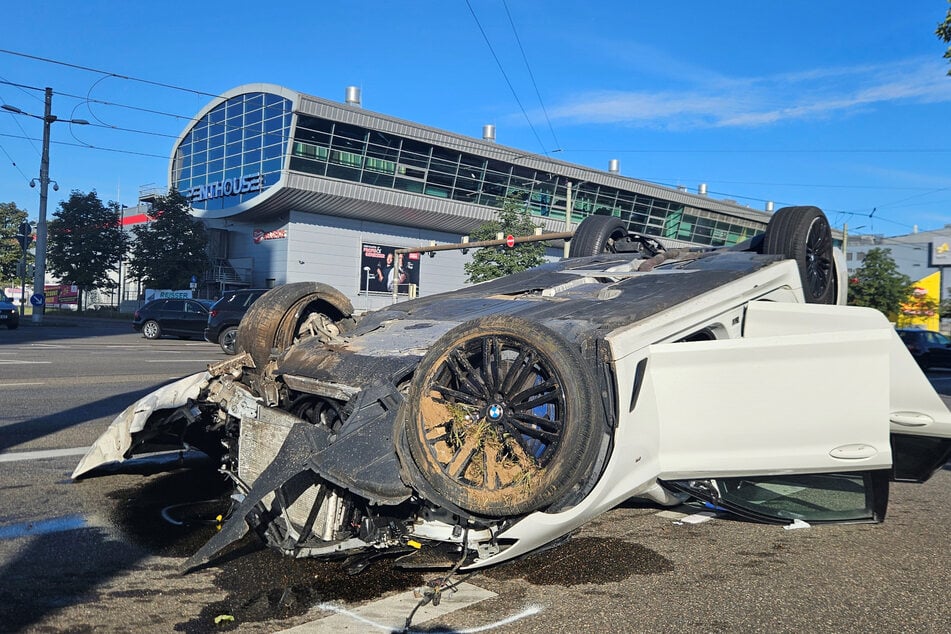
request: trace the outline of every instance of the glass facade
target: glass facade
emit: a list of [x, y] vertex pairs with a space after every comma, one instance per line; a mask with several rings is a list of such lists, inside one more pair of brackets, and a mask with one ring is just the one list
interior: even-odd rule
[[205, 210], [226, 209], [248, 200], [279, 180], [286, 154], [291, 125], [292, 101], [271, 93], [253, 92], [236, 96], [218, 105], [208, 112], [193, 126], [177, 148], [173, 158], [171, 183], [190, 200], [194, 208]]
[[[567, 178], [550, 172], [521, 166], [345, 123], [299, 114], [293, 138], [289, 168], [294, 171], [479, 205], [498, 207], [507, 195], [517, 195], [524, 198], [532, 215], [564, 220], [566, 214]], [[679, 203], [599, 184], [573, 182], [571, 220], [575, 223], [592, 214], [620, 217], [633, 232], [715, 246], [732, 245], [764, 231], [766, 223], [728, 217], [721, 213], [692, 208]]]

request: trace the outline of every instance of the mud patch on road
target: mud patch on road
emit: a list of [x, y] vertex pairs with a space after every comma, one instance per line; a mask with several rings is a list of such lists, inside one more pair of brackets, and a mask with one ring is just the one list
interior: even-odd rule
[[[255, 546], [253, 537], [246, 537], [217, 562], [212, 561], [212, 568], [220, 568], [213, 583], [228, 594], [228, 598], [205, 607], [198, 618], [178, 625], [176, 631], [194, 634], [216, 630], [234, 629], [243, 623], [282, 619], [303, 615], [320, 602], [353, 603], [374, 599], [391, 592], [401, 592], [423, 585], [423, 575], [395, 570], [388, 562], [378, 562], [357, 575], [347, 575], [340, 561], [320, 561], [313, 559], [292, 559], [270, 549]], [[215, 625], [215, 618], [224, 615], [234, 618]]]
[[[117, 503], [111, 520], [134, 542], [162, 556], [189, 557], [216, 533], [215, 520], [218, 514], [226, 515], [230, 506], [231, 484], [216, 471], [209, 469], [187, 469], [148, 478], [141, 486], [118, 490], [108, 495]], [[185, 513], [189, 505], [194, 505], [195, 513]]]
[[537, 585], [553, 585], [572, 586], [584, 584], [598, 584], [622, 581], [634, 575], [651, 575], [671, 572], [674, 568], [670, 560], [643, 546], [615, 538], [602, 538], [587, 537], [571, 540], [560, 546], [487, 571], [485, 575], [500, 580], [522, 579]]

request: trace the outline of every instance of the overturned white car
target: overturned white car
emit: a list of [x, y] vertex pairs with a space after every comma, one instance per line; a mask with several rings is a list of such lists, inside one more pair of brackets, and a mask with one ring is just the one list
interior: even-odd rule
[[951, 415], [881, 313], [844, 305], [845, 279], [824, 213], [814, 207], [789, 207], [776, 212], [763, 236], [728, 249], [667, 250], [654, 239], [627, 232], [619, 219], [597, 216], [584, 220], [571, 241], [570, 259], [441, 295], [401, 303], [356, 318], [346, 297], [320, 283], [290, 284], [270, 291], [251, 307], [239, 328], [237, 357], [156, 391], [121, 413], [75, 470], [74, 479], [108, 462], [122, 461], [175, 437], [221, 457], [221, 469], [234, 481], [236, 505], [224, 526], [186, 565], [199, 566], [252, 527], [270, 545], [292, 556], [352, 556], [354, 572], [378, 555], [395, 555], [409, 564], [443, 548], [463, 570], [501, 562], [550, 544], [621, 501], [638, 496], [666, 506], [694, 498], [749, 518], [770, 522], [858, 522], [884, 519], [889, 479], [923, 481], [945, 463], [951, 451]]

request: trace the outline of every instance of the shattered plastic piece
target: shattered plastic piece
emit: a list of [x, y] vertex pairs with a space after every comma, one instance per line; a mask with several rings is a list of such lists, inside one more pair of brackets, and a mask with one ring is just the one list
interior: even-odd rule
[[796, 519], [791, 523], [783, 526], [784, 530], [793, 530], [803, 528], [811, 528], [810, 524], [800, 519]]
[[215, 617], [214, 622], [217, 626], [218, 625], [224, 622], [234, 622], [235, 619], [233, 615], [227, 614], [223, 614]]

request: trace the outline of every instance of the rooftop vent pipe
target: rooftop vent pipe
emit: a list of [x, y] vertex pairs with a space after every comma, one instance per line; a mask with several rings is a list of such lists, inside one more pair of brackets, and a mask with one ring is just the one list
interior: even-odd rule
[[613, 174], [619, 174], [619, 159], [610, 159], [609, 164], [608, 171]]
[[765, 211], [771, 214], [774, 210], [774, 202], [772, 201], [767, 201], [765, 205]]
[[707, 184], [705, 183], [700, 183], [698, 187], [698, 194], [702, 196], [706, 196], [707, 194]]
[[346, 89], [345, 100], [346, 104], [359, 107], [361, 106], [361, 92], [359, 87], [353, 86], [348, 86]]
[[495, 125], [491, 124], [487, 124], [483, 126], [482, 136], [483, 140], [491, 142], [496, 142], [496, 130]]

